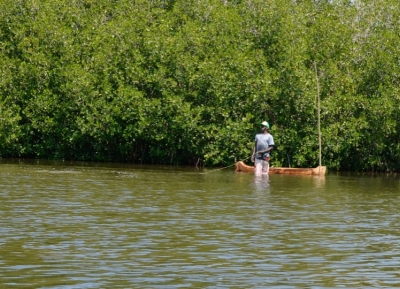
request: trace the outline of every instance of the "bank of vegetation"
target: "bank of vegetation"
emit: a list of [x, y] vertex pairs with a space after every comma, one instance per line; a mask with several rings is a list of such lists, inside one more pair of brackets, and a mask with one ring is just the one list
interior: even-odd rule
[[398, 0], [119, 0], [2, 0], [0, 6], [0, 156], [13, 157], [170, 164], [229, 165], [236, 160], [250, 158], [255, 133], [259, 131], [261, 121], [268, 120], [278, 148], [273, 155], [273, 166], [312, 167], [318, 165], [318, 146], [316, 68], [320, 87], [322, 147], [323, 164], [332, 170], [400, 171], [400, 14]]

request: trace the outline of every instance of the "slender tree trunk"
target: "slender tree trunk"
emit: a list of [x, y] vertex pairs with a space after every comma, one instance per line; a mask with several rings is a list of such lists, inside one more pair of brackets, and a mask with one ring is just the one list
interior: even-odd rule
[[319, 82], [317, 66], [316, 62], [314, 62], [314, 67], [316, 80], [317, 96], [317, 106], [318, 124], [318, 133], [319, 151], [319, 163], [320, 171], [321, 173], [322, 159], [322, 152], [321, 154], [322, 149], [321, 134], [321, 130], [320, 125], [321, 127], [320, 120], [320, 97]]

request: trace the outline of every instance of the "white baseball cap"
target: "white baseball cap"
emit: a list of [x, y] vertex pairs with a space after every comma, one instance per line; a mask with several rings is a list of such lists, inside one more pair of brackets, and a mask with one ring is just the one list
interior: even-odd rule
[[267, 127], [269, 130], [270, 127], [268, 123], [269, 122], [264, 121], [260, 124], [263, 126]]

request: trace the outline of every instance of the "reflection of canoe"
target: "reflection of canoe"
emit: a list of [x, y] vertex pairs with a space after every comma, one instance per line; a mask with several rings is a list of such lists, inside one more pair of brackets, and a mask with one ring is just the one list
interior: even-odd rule
[[[303, 175], [325, 175], [326, 173], [326, 166], [323, 166], [319, 167], [319, 166], [315, 168], [299, 168], [277, 167], [270, 167], [269, 172], [269, 174], [282, 174]], [[254, 168], [255, 167], [246, 165], [244, 162], [240, 161], [235, 164], [235, 172], [249, 172], [254, 173]]]

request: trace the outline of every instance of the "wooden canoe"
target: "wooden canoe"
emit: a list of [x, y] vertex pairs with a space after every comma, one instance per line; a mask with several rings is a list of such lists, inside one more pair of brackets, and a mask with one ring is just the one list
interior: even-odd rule
[[[270, 167], [269, 172], [269, 174], [280, 174], [301, 175], [325, 175], [326, 173], [326, 166], [323, 166], [319, 167], [319, 166], [315, 168], [299, 168], [277, 167]], [[235, 164], [235, 172], [249, 172], [254, 173], [254, 168], [255, 167], [246, 165], [243, 161], [240, 161]]]

